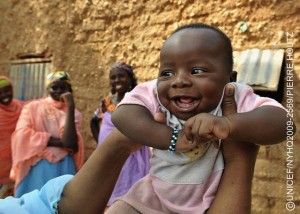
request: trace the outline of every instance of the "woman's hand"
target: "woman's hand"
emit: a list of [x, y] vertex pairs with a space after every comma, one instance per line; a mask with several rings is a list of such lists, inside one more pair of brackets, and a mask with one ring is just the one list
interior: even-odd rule
[[[251, 187], [256, 158], [259, 147], [252, 143], [236, 141], [229, 139], [222, 141], [222, 150], [225, 162], [225, 166], [216, 196], [206, 214], [227, 213], [236, 213], [251, 214]], [[227, 85], [225, 91], [222, 103], [222, 111], [225, 116], [236, 113], [237, 109], [234, 97], [234, 87], [231, 85]]]
[[[228, 139], [229, 140], [224, 140], [222, 144], [222, 149], [225, 161], [225, 163], [229, 163], [231, 161], [242, 161], [249, 158], [253, 159], [255, 159], [251, 161], [255, 161], [257, 152], [258, 152], [259, 147], [256, 145], [251, 143], [235, 141]], [[237, 108], [234, 97], [234, 92], [235, 88], [231, 85], [227, 85], [225, 89], [224, 97], [222, 103], [222, 107], [223, 115], [226, 116], [237, 113]]]
[[64, 102], [67, 106], [71, 107], [75, 107], [75, 104], [73, 96], [71, 92], [66, 92], [62, 94], [61, 94], [60, 98], [62, 102]]
[[47, 146], [52, 147], [63, 147], [63, 144], [61, 139], [60, 138], [52, 137], [52, 135], [49, 139]]

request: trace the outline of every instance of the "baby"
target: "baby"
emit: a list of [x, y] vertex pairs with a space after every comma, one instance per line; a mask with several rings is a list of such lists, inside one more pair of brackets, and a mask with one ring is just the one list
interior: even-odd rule
[[[205, 213], [209, 208], [215, 196], [224, 168], [224, 163], [221, 149], [214, 144], [220, 144], [221, 140], [230, 139], [241, 142], [247, 142], [262, 145], [279, 143], [285, 139], [286, 110], [273, 99], [257, 96], [249, 86], [236, 83], [229, 83], [233, 74], [232, 67], [233, 67], [232, 48], [230, 40], [221, 30], [205, 24], [190, 24], [177, 29], [167, 40], [161, 49], [159, 74], [157, 79], [139, 85], [126, 95], [113, 115], [112, 119], [115, 125], [122, 133], [136, 142], [155, 148], [151, 160], [150, 174], [134, 185], [128, 193], [113, 204], [107, 213], [118, 213], [120, 209], [124, 213], [165, 213]], [[221, 104], [224, 88], [227, 84], [231, 84], [232, 89], [235, 93], [238, 113], [227, 116], [222, 116]], [[165, 114], [168, 127], [154, 121], [153, 115], [161, 111]], [[126, 126], [121, 125], [126, 121]], [[161, 150], [168, 148], [168, 151]]]

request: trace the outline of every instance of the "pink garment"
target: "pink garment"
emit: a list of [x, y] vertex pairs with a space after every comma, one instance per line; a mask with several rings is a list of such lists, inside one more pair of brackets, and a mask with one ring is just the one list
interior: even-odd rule
[[15, 99], [8, 105], [4, 105], [0, 104], [0, 161], [1, 165], [0, 170], [0, 184], [5, 184], [12, 181], [9, 177], [10, 170], [12, 166], [11, 145], [11, 136], [14, 131], [20, 114], [23, 106], [23, 102]]
[[[61, 138], [65, 122], [66, 114], [66, 107], [64, 103], [55, 101], [49, 97], [38, 99], [24, 106], [15, 131], [12, 136], [12, 149], [13, 163], [10, 176], [16, 182], [15, 189], [28, 173], [31, 167], [42, 159], [47, 159], [50, 163], [55, 163], [63, 159], [68, 153], [68, 151], [62, 148], [56, 147], [47, 147], [47, 144], [51, 136]], [[78, 138], [78, 152], [74, 154], [75, 163], [78, 171], [81, 168], [84, 162], [84, 146], [82, 137], [80, 132], [82, 121], [82, 114], [77, 110], [75, 110], [75, 121]]]
[[[167, 213], [185, 213], [194, 214], [204, 213], [209, 207], [215, 196], [224, 167], [224, 163], [221, 150], [214, 148], [213, 144], [210, 145], [200, 158], [194, 159], [184, 153], [177, 153], [171, 154], [164, 150], [153, 149], [153, 155], [151, 159], [151, 164], [150, 175], [146, 177], [134, 186], [129, 193], [119, 199], [126, 202], [142, 213], [160, 214]], [[160, 105], [156, 92], [156, 80], [143, 83], [135, 87], [131, 92], [127, 93], [119, 105], [130, 104], [140, 105], [146, 107], [153, 115], [160, 110], [166, 114], [167, 120], [167, 124], [177, 125], [181, 128], [185, 125], [176, 116], [171, 114], [164, 106]], [[237, 104], [237, 112], [248, 112], [253, 110], [258, 107], [265, 105], [271, 105], [283, 108], [281, 104], [270, 98], [255, 95], [251, 87], [236, 83], [229, 83], [235, 86], [235, 97]], [[222, 116], [221, 104], [222, 98], [219, 104], [210, 114]]]
[[[25, 104], [21, 101], [16, 99], [13, 99], [9, 105], [6, 105], [0, 104], [0, 164], [1, 162], [0, 169], [0, 184], [8, 184], [12, 182], [12, 181], [9, 177], [10, 170], [12, 166], [11, 143], [11, 136], [14, 130], [23, 106]], [[0, 76], [0, 80], [7, 80], [12, 88], [13, 90], [13, 85], [10, 79], [5, 76]]]
[[[125, 196], [119, 199], [131, 205], [141, 213], [161, 214], [176, 213], [193, 214], [197, 214], [204, 213], [209, 207], [215, 196], [222, 174], [223, 170], [212, 173], [207, 182], [200, 184], [194, 184], [188, 185], [182, 184], [170, 184], [154, 176], [148, 175], [142, 179], [131, 188]], [[174, 200], [170, 202], [169, 199], [170, 195], [172, 195]]]

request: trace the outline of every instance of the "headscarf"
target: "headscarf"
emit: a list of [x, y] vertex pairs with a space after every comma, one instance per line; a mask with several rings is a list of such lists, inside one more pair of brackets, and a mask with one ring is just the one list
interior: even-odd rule
[[12, 86], [12, 84], [10, 80], [4, 76], [0, 76], [0, 88], [2, 88], [8, 86]]
[[[9, 175], [10, 169], [12, 165], [11, 150], [11, 135], [15, 129], [16, 125], [17, 122], [23, 106], [23, 102], [19, 100], [15, 99], [13, 99], [11, 103], [8, 105], [4, 105], [0, 104], [0, 160], [1, 165], [0, 170], [0, 184], [4, 184], [10, 182]], [[11, 81], [6, 77], [4, 76], [0, 76], [0, 87], [11, 86], [13, 91], [13, 85]]]
[[48, 86], [54, 82], [59, 81], [64, 81], [70, 84], [71, 85], [70, 81], [70, 77], [68, 73], [64, 71], [54, 71], [56, 72], [51, 72], [51, 73], [47, 75], [46, 82], [46, 87], [50, 87]]
[[[131, 91], [137, 84], [137, 79], [133, 71], [133, 67], [126, 63], [121, 61], [122, 62], [116, 62], [111, 65], [110, 71], [114, 69], [121, 69], [126, 72], [129, 76], [131, 80]], [[115, 90], [113, 88], [111, 92], [113, 94], [115, 94]]]
[[127, 71], [128, 73], [134, 75], [133, 71], [133, 67], [128, 64], [127, 64], [124, 62], [116, 62], [111, 65], [111, 70], [117, 68]]
[[0, 76], [0, 88], [7, 87], [7, 86], [11, 86], [12, 88], [12, 95], [13, 93], [13, 83], [12, 82], [8, 77], [4, 76]]

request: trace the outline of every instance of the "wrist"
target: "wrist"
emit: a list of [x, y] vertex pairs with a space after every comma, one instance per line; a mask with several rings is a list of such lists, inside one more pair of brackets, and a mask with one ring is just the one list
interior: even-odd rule
[[125, 153], [130, 154], [136, 148], [138, 144], [135, 143], [127, 137], [120, 132], [119, 130], [115, 129], [109, 136], [111, 139], [109, 143], [110, 149], [117, 153]]
[[179, 130], [177, 128], [173, 128], [173, 133], [171, 137], [170, 144], [168, 148], [168, 152], [173, 153], [174, 153], [176, 149], [176, 145], [178, 137]]

